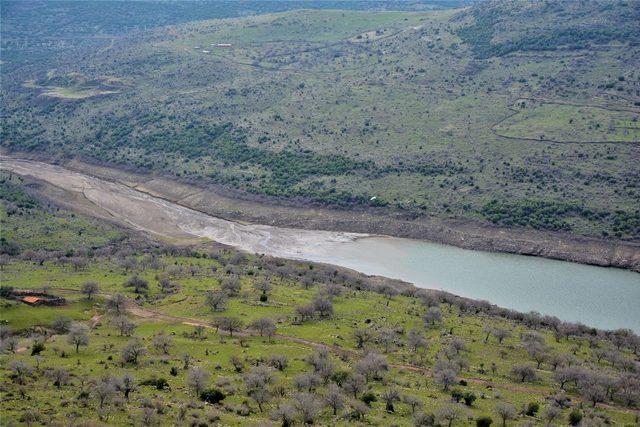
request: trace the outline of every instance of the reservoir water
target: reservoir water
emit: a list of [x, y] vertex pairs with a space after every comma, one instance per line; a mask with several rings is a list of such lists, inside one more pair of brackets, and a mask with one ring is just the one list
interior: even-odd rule
[[419, 287], [438, 289], [473, 298], [486, 300], [501, 306], [526, 312], [535, 311], [605, 329], [628, 328], [640, 333], [640, 273], [518, 255], [498, 254], [462, 249], [418, 240], [316, 230], [304, 230], [234, 222], [211, 216], [145, 193], [116, 182], [111, 182], [46, 163], [4, 157], [0, 158], [0, 168], [41, 179], [66, 190], [78, 193], [111, 218], [131, 227], [169, 238], [189, 236], [204, 237], [247, 251], [294, 259], [322, 262], [350, 268], [368, 274], [375, 274], [408, 281]]

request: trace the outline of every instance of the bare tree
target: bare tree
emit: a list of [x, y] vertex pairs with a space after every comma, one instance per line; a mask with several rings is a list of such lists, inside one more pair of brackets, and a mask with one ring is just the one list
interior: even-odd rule
[[336, 384], [331, 384], [327, 387], [327, 391], [325, 397], [325, 402], [328, 406], [332, 408], [334, 416], [338, 414], [336, 413], [344, 407], [344, 397], [341, 390]]
[[560, 417], [562, 413], [562, 409], [557, 406], [558, 405], [553, 404], [549, 404], [545, 409], [542, 415], [543, 419], [545, 419], [547, 423], [547, 425], [552, 425], [553, 422]]
[[319, 376], [314, 373], [304, 373], [304, 372], [297, 375], [293, 378], [293, 384], [295, 388], [299, 391], [305, 391], [311, 392], [313, 391], [322, 384], [322, 380]]
[[124, 315], [115, 316], [111, 321], [114, 327], [118, 329], [120, 333], [120, 336], [130, 336], [135, 329], [137, 325], [131, 321]]
[[187, 385], [195, 394], [199, 396], [206, 388], [210, 380], [211, 374], [204, 369], [195, 365], [194, 367], [190, 368], [187, 374]]
[[121, 392], [126, 400], [129, 400], [130, 393], [136, 390], [135, 381], [133, 377], [126, 372], [121, 378], [114, 378], [113, 383], [117, 391]]
[[241, 330], [243, 326], [242, 320], [234, 317], [219, 317], [219, 325], [220, 329], [228, 331], [230, 337], [233, 337], [233, 333]]
[[314, 310], [318, 312], [321, 318], [330, 317], [333, 313], [333, 305], [331, 301], [327, 298], [323, 296], [319, 295], [314, 299], [313, 304]]
[[236, 277], [228, 277], [223, 280], [220, 288], [230, 296], [235, 296], [239, 295], [241, 289], [241, 285], [240, 280]]
[[402, 399], [403, 403], [404, 403], [410, 407], [411, 409], [412, 414], [415, 414], [416, 409], [417, 409], [423, 406], [423, 403], [421, 399], [415, 396], [409, 395], [405, 395]]
[[280, 420], [282, 427], [289, 427], [293, 426], [295, 420], [296, 414], [296, 409], [292, 403], [285, 403], [280, 405], [276, 409], [273, 414], [274, 418]]
[[449, 344], [449, 349], [454, 353], [459, 355], [460, 351], [466, 350], [466, 346], [465, 342], [461, 338], [455, 337], [454, 337]]
[[268, 364], [273, 367], [279, 371], [284, 371], [288, 365], [288, 360], [287, 356], [283, 355], [271, 355], [268, 360]]
[[436, 383], [442, 386], [444, 391], [447, 391], [451, 385], [455, 384], [457, 376], [456, 371], [448, 367], [443, 367], [439, 369], [436, 366], [433, 376]]
[[162, 332], [155, 335], [152, 340], [152, 346], [158, 351], [165, 355], [168, 355], [170, 349], [173, 345], [173, 339], [169, 336]]
[[140, 339], [134, 338], [128, 342], [122, 351], [122, 358], [125, 363], [131, 363], [137, 366], [141, 357], [145, 355], [147, 351]]
[[424, 335], [423, 331], [417, 328], [414, 328], [409, 331], [407, 339], [407, 344], [410, 349], [414, 352], [418, 352], [420, 350], [426, 349], [428, 346], [428, 341]]
[[69, 317], [59, 315], [55, 317], [51, 324], [51, 328], [58, 334], [64, 334], [68, 332], [71, 326], [72, 321]]
[[351, 375], [344, 381], [342, 386], [345, 391], [350, 394], [355, 398], [362, 392], [366, 389], [366, 379], [364, 375], [357, 373]]
[[461, 405], [457, 404], [447, 404], [439, 409], [436, 413], [436, 417], [444, 421], [448, 427], [450, 427], [456, 421], [462, 418], [465, 413], [465, 409]]
[[49, 371], [48, 371], [47, 375], [58, 389], [62, 386], [67, 384], [69, 380], [69, 372], [62, 367], [56, 367]]
[[99, 290], [99, 286], [97, 282], [87, 281], [89, 282], [84, 282], [81, 286], [81, 293], [87, 296], [87, 300], [91, 301], [94, 295], [98, 294]]
[[492, 332], [495, 338], [498, 340], [499, 344], [502, 344], [503, 340], [511, 336], [511, 334], [507, 329], [501, 328], [494, 328]]
[[123, 295], [118, 293], [111, 298], [107, 300], [107, 308], [112, 311], [119, 315], [124, 313], [126, 305], [126, 297]]
[[274, 336], [276, 331], [276, 326], [274, 321], [268, 318], [260, 318], [255, 320], [250, 324], [250, 328], [258, 332], [261, 337], [265, 335], [270, 338]]
[[2, 352], [6, 352], [15, 353], [19, 346], [19, 341], [17, 337], [13, 336], [9, 336], [5, 338], [0, 342], [0, 348]]
[[271, 396], [268, 390], [268, 387], [274, 380], [272, 369], [265, 366], [259, 366], [252, 369], [251, 371], [244, 375], [244, 380], [248, 396], [258, 404], [260, 412], [264, 411], [262, 406], [270, 400]]
[[79, 323], [74, 323], [71, 327], [67, 338], [69, 343], [75, 346], [76, 353], [79, 353], [79, 346], [88, 346], [89, 342], [88, 328], [84, 325]]
[[388, 353], [391, 346], [397, 343], [398, 337], [396, 331], [390, 328], [382, 328], [378, 334], [378, 341], [384, 349], [385, 353]]
[[300, 320], [302, 322], [313, 318], [315, 312], [315, 308], [311, 305], [310, 304], [308, 305], [301, 305], [296, 307], [295, 310], [296, 315]]
[[210, 307], [212, 311], [217, 312], [225, 311], [228, 298], [227, 294], [223, 291], [217, 290], [209, 290], [206, 294], [206, 304]]
[[308, 424], [312, 424], [315, 418], [319, 412], [321, 408], [321, 404], [317, 397], [310, 393], [297, 393], [293, 399], [295, 408], [296, 408], [302, 419], [303, 423]]
[[370, 352], [363, 357], [356, 365], [356, 369], [360, 374], [364, 375], [367, 381], [371, 379], [376, 380], [381, 378], [382, 373], [387, 371], [389, 367], [386, 357], [378, 353]]
[[92, 394], [98, 399], [100, 408], [103, 408], [104, 404], [108, 402], [112, 398], [115, 393], [115, 388], [110, 378], [103, 378], [95, 383], [91, 390]]
[[25, 362], [18, 360], [12, 360], [9, 364], [9, 370], [11, 371], [11, 375], [15, 382], [22, 385], [25, 384], [26, 380], [31, 374], [33, 371], [33, 367]]
[[573, 382], [576, 386], [583, 374], [583, 369], [577, 366], [573, 366], [569, 367], [563, 367], [559, 368], [554, 372], [554, 376], [555, 380], [559, 383], [561, 389], [565, 390], [564, 389], [567, 383]]
[[517, 365], [512, 368], [512, 373], [517, 380], [521, 382], [531, 382], [535, 381], [537, 377], [535, 369], [529, 365]]
[[432, 327], [441, 322], [442, 320], [442, 314], [440, 308], [435, 306], [427, 308], [427, 311], [423, 317], [423, 319], [427, 327]]
[[253, 285], [254, 289], [259, 292], [263, 295], [267, 295], [271, 290], [271, 285], [268, 279], [266, 278], [262, 280], [256, 280]]
[[124, 286], [129, 288], [133, 288], [136, 294], [147, 293], [149, 288], [149, 285], [147, 281], [143, 279], [138, 276], [133, 276], [125, 282]]
[[306, 362], [310, 364], [314, 369], [314, 373], [321, 377], [326, 383], [334, 372], [335, 368], [333, 363], [330, 357], [329, 352], [326, 348], [318, 348], [317, 350], [305, 358]]
[[400, 395], [397, 390], [392, 389], [384, 391], [381, 395], [381, 399], [385, 402], [385, 408], [387, 412], [395, 412], [394, 403], [400, 400]]
[[497, 404], [495, 411], [502, 420], [502, 427], [506, 427], [507, 421], [515, 418], [517, 413], [515, 406], [507, 402], [501, 402]]

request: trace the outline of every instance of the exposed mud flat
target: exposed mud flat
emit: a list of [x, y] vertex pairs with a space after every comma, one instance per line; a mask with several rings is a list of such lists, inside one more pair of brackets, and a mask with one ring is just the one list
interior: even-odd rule
[[305, 251], [313, 251], [315, 247], [336, 243], [351, 241], [366, 236], [365, 234], [324, 231], [314, 231], [255, 224], [246, 224], [215, 217], [151, 195], [117, 182], [108, 181], [58, 166], [35, 161], [11, 159], [2, 156], [0, 160], [0, 167], [20, 175], [32, 177], [69, 192], [80, 194], [89, 202], [94, 205], [95, 213], [104, 218], [109, 218], [126, 226], [172, 240], [183, 240], [191, 238], [205, 238], [246, 251], [280, 257], [293, 258], [304, 258]]
[[640, 241], [627, 242], [577, 236], [571, 234], [522, 229], [506, 229], [484, 224], [431, 218], [409, 219], [404, 213], [375, 210], [340, 210], [276, 203], [271, 200], [215, 186], [201, 187], [153, 175], [147, 175], [73, 160], [64, 164], [68, 169], [115, 182], [119, 182], [148, 194], [203, 212], [215, 217], [236, 221], [307, 230], [325, 230], [351, 233], [385, 235], [425, 240], [467, 249], [529, 255], [601, 266], [622, 268], [640, 272]]

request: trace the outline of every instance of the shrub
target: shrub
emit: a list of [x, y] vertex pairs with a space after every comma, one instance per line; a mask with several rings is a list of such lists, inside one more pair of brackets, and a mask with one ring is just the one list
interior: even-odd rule
[[574, 408], [570, 413], [568, 417], [569, 424], [573, 426], [575, 426], [579, 425], [582, 420], [583, 416], [580, 410], [576, 408]]
[[31, 355], [33, 356], [38, 355], [43, 351], [45, 350], [45, 344], [40, 341], [35, 341], [32, 347]]
[[202, 391], [200, 394], [200, 399], [205, 402], [212, 404], [216, 404], [220, 402], [226, 398], [226, 395], [221, 391], [214, 388], [213, 388]]
[[492, 417], [484, 415], [486, 416], [481, 416], [476, 419], [476, 426], [479, 427], [489, 427], [492, 423], [493, 422]]
[[162, 378], [151, 378], [140, 382], [140, 385], [145, 386], [152, 386], [156, 388], [158, 390], [162, 390], [169, 389], [170, 387], [166, 379]]
[[369, 406], [372, 403], [378, 400], [373, 392], [367, 392], [366, 394], [365, 392], [361, 398], [362, 401]]
[[536, 402], [530, 402], [527, 407], [526, 412], [525, 412], [527, 416], [535, 416], [539, 410], [539, 404]]
[[472, 392], [465, 392], [463, 396], [463, 399], [466, 406], [472, 406], [474, 401], [477, 399], [476, 395]]

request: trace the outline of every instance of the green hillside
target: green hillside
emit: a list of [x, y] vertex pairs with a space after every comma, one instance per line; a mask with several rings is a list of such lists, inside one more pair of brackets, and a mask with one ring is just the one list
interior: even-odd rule
[[[46, 205], [15, 177], [2, 193], [3, 210], [15, 212], [3, 219], [3, 234], [20, 247], [10, 253], [2, 245], [0, 301], [0, 407], [3, 425], [194, 425], [362, 425], [397, 426], [580, 425], [637, 425], [640, 392], [637, 362], [640, 340], [629, 330], [605, 332], [534, 313], [524, 314], [437, 291], [420, 290], [398, 282], [369, 277], [329, 266], [249, 255], [215, 247], [175, 247], [127, 235], [107, 243], [96, 236], [115, 232], [110, 225]], [[72, 230], [83, 230], [89, 250], [76, 240], [74, 253], [60, 246], [60, 238]], [[20, 300], [26, 294], [65, 298], [61, 306], [32, 306]], [[4, 231], [19, 214], [24, 228], [32, 232], [28, 239]], [[37, 251], [23, 244], [35, 240], [40, 244]], [[38, 220], [48, 225], [38, 229]]]
[[309, 10], [173, 25], [115, 41], [106, 48], [61, 57], [57, 66], [31, 75], [11, 75], [5, 79], [2, 145], [14, 149], [85, 157], [108, 163], [151, 170], [202, 184], [219, 184], [252, 193], [309, 204], [394, 210], [411, 217], [427, 216], [493, 223], [502, 226], [566, 231], [574, 234], [637, 240], [640, 236], [638, 153], [640, 149], [640, 89], [638, 31], [639, 3], [618, 1], [542, 2], [503, 0], [479, 3], [467, 9], [420, 12], [375, 12], [328, 10]]

